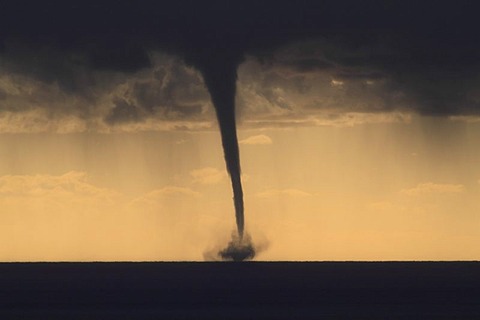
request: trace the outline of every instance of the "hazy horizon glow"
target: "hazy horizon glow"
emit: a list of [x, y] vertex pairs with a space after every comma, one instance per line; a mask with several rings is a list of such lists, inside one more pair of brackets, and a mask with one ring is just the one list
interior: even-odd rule
[[[480, 151], [477, 142], [480, 137], [480, 124], [440, 118], [413, 116], [410, 122], [367, 123], [351, 126], [328, 126], [258, 129], [241, 128], [239, 132], [245, 195], [246, 230], [261, 249], [256, 260], [480, 260], [479, 240]], [[204, 260], [204, 253], [227, 242], [235, 225], [230, 186], [224, 166], [219, 134], [215, 131], [169, 131], [107, 134], [93, 133], [61, 134], [0, 134], [0, 223], [0, 261], [131, 261]]]

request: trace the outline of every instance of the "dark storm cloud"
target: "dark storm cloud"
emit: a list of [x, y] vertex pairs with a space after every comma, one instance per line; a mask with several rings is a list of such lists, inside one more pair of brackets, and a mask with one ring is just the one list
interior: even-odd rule
[[[395, 111], [409, 113], [412, 108], [412, 101], [396, 84], [392, 76], [376, 68], [357, 67], [345, 66], [338, 63], [328, 69], [318, 69], [307, 72], [300, 71], [295, 66], [293, 55], [289, 61], [293, 61], [288, 67], [284, 64], [285, 59], [282, 48], [277, 54], [282, 56], [280, 60], [275, 56], [271, 59], [268, 66], [262, 65], [254, 58], [249, 58], [240, 68], [240, 75], [238, 103], [241, 109], [241, 115], [245, 124], [260, 126], [263, 122], [267, 127], [276, 122], [280, 126], [296, 126], [327, 125], [332, 124], [341, 125], [352, 124], [342, 113], [382, 113]], [[356, 124], [368, 122], [368, 117], [356, 118], [359, 122], [355, 121]], [[316, 41], [316, 48], [321, 49], [326, 45], [321, 41]], [[378, 121], [383, 118], [375, 115], [373, 121]], [[395, 118], [384, 117], [387, 122]], [[398, 121], [406, 117], [397, 118]], [[297, 46], [302, 44], [293, 44]]]
[[2, 100], [6, 99], [7, 95], [7, 94], [4, 90], [0, 88], [0, 100]]
[[47, 84], [57, 83], [61, 90], [70, 93], [85, 95], [89, 93], [84, 91], [89, 86], [93, 84], [88, 75], [89, 69], [83, 53], [77, 53], [73, 51], [66, 51], [64, 48], [50, 45], [44, 46], [31, 44], [27, 42], [23, 43], [15, 41], [6, 41], [5, 48], [1, 56], [2, 60], [1, 68], [3, 73], [25, 76], [37, 81]]
[[135, 122], [139, 120], [143, 117], [140, 110], [134, 105], [123, 99], [116, 98], [114, 101], [114, 106], [109, 114], [105, 117], [105, 121], [110, 124], [122, 123], [127, 122]]
[[[149, 117], [159, 117], [166, 120], [193, 119], [200, 117], [209, 101], [208, 94], [204, 87], [203, 82], [199, 74], [190, 69], [174, 58], [159, 57], [153, 62], [154, 68], [149, 77], [139, 77], [138, 81], [133, 81], [120, 97], [115, 97], [113, 101], [114, 105], [110, 112], [105, 118], [106, 122], [110, 124], [116, 124], [124, 122], [137, 122]], [[130, 76], [130, 79], [135, 77]]]
[[336, 67], [330, 62], [324, 60], [320, 58], [303, 58], [299, 59], [294, 59], [290, 61], [285, 61], [281, 64], [288, 69], [291, 69], [295, 71], [300, 74], [307, 73], [316, 72], [330, 69]]
[[336, 79], [345, 80], [358, 80], [356, 79], [368, 81], [369, 80], [379, 80], [383, 79], [387, 76], [385, 73], [377, 71], [372, 71], [352, 70], [343, 70], [334, 74]]
[[150, 67], [150, 61], [148, 55], [142, 47], [133, 45], [129, 46], [122, 45], [118, 46], [113, 45], [109, 48], [100, 47], [99, 50], [92, 50], [90, 61], [92, 68], [126, 72], [134, 72], [140, 69]]
[[[93, 4], [76, 1], [67, 2], [53, 1], [34, 3], [19, 1], [3, 4], [0, 14], [0, 48], [2, 72], [20, 74], [48, 84], [55, 83], [62, 91], [89, 102], [96, 98], [95, 85], [99, 83], [91, 71], [123, 73], [127, 76], [152, 67], [149, 52], [158, 50], [178, 56], [191, 65], [203, 72], [236, 66], [242, 62], [245, 53], [255, 56], [268, 66], [279, 50], [290, 44], [292, 49], [277, 59], [276, 70], [284, 76], [294, 77], [322, 73], [344, 82], [345, 94], [353, 99], [361, 90], [360, 81], [383, 82], [381, 91], [378, 87], [371, 93], [384, 101], [382, 109], [389, 110], [399, 108], [395, 104], [399, 96], [404, 96], [402, 108], [408, 103], [410, 109], [423, 114], [448, 115], [467, 115], [479, 113], [480, 34], [473, 4], [458, 2], [352, 1], [191, 1], [181, 0], [169, 2], [140, 1], [104, 2]], [[137, 100], [128, 102], [147, 115], [159, 105], [159, 99], [185, 115], [199, 109], [181, 104], [174, 106], [169, 100], [167, 87], [162, 98], [142, 84], [136, 84]], [[298, 79], [290, 84], [304, 90], [311, 86], [307, 79]], [[342, 95], [331, 99], [345, 99]]]
[[478, 90], [478, 75], [480, 71], [480, 50], [478, 46], [478, 35], [467, 29], [460, 32], [462, 26], [453, 25], [448, 29], [430, 30], [426, 31], [421, 29], [416, 33], [393, 33], [387, 37], [383, 35], [378, 35], [357, 46], [350, 44], [354, 42], [349, 38], [340, 40], [342, 43], [326, 54], [329, 58], [346, 71], [341, 71], [337, 74], [344, 79], [353, 78], [357, 75], [365, 75], [371, 80], [384, 78], [388, 80], [390, 92], [402, 92], [410, 102], [410, 108], [422, 114], [433, 115], [476, 114], [480, 112], [479, 105], [470, 96], [471, 92]]
[[[270, 105], [287, 105], [316, 110], [335, 110], [346, 112], [413, 111], [421, 114], [446, 116], [457, 115], [478, 115], [480, 111], [479, 99], [480, 87], [480, 53], [477, 36], [466, 30], [462, 39], [452, 39], [446, 34], [445, 38], [432, 39], [428, 37], [439, 36], [434, 32], [425, 35], [421, 29], [416, 33], [407, 31], [401, 32], [394, 30], [387, 36], [384, 31], [372, 30], [367, 38], [358, 31], [353, 31], [333, 36], [326, 36], [290, 43], [275, 50], [264, 67], [257, 67], [243, 72], [257, 86], [256, 91], [263, 94]], [[317, 61], [328, 63], [316, 68]], [[241, 102], [248, 107], [252, 99]], [[280, 96], [283, 100], [281, 104], [275, 102]], [[316, 54], [316, 59], [305, 56]], [[262, 72], [264, 76], [253, 76]], [[284, 91], [279, 95], [279, 88]]]
[[[93, 68], [84, 53], [78, 52], [63, 56], [49, 47], [45, 52], [55, 52], [55, 54], [40, 53], [38, 57], [32, 56], [30, 61], [24, 56], [10, 59], [11, 53], [5, 54], [0, 69], [0, 90], [4, 93], [0, 103], [0, 118], [9, 119], [14, 112], [16, 121], [11, 121], [1, 130], [10, 132], [29, 131], [27, 126], [21, 124], [22, 119], [26, 122], [44, 122], [50, 119], [62, 123], [62, 119], [74, 117], [78, 123], [83, 122], [82, 126], [69, 127], [73, 130], [109, 131], [108, 126], [120, 129], [128, 129], [129, 124], [145, 122], [152, 119], [149, 125], [135, 128], [143, 130], [178, 128], [194, 128], [211, 117], [209, 113], [209, 98], [200, 74], [194, 69], [187, 66], [178, 58], [157, 52], [149, 52], [149, 66], [130, 73], [123, 70], [110, 70], [103, 68]], [[190, 122], [166, 126], [158, 125], [158, 121], [186, 121]], [[59, 64], [50, 70], [49, 65], [55, 65], [56, 60]], [[45, 126], [46, 130], [53, 127]], [[42, 130], [37, 127], [36, 132]]]

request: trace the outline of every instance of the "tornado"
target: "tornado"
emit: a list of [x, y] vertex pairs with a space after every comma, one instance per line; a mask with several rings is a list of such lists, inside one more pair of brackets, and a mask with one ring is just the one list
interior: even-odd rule
[[241, 170], [236, 126], [235, 107], [235, 99], [238, 67], [243, 60], [243, 51], [226, 41], [218, 41], [218, 46], [205, 47], [201, 50], [195, 50], [193, 55], [190, 55], [188, 60], [202, 75], [206, 86], [210, 94], [213, 105], [215, 109], [220, 131], [226, 166], [231, 180], [237, 230], [233, 232], [231, 239], [226, 246], [220, 249], [216, 248], [213, 252], [209, 251], [204, 253], [205, 260], [240, 261], [250, 260], [254, 258], [259, 248], [255, 247], [249, 234], [245, 234], [243, 192], [241, 180]]
[[237, 229], [239, 239], [242, 240], [244, 232], [244, 213], [243, 192], [241, 180], [241, 172], [237, 134], [236, 130], [235, 107], [235, 101], [237, 74], [237, 69], [242, 57], [234, 57], [230, 59], [225, 59], [225, 55], [220, 58], [211, 55], [210, 60], [205, 60], [198, 66], [203, 76], [205, 84], [209, 92], [215, 109], [220, 131], [226, 166], [228, 172], [231, 179]]

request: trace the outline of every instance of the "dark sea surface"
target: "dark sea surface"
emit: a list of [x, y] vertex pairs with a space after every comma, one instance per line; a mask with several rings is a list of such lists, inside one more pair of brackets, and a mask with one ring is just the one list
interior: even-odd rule
[[171, 263], [159, 262], [155, 263], [0, 263], [0, 319], [215, 319], [480, 319], [480, 262], [253, 262], [233, 263], [225, 262]]

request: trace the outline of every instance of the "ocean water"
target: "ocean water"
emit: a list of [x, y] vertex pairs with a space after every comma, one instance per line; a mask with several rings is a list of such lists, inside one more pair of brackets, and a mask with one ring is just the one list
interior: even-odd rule
[[480, 262], [244, 262], [240, 263], [220, 262], [190, 262], [123, 263], [0, 263], [0, 319], [351, 319], [480, 319]]

